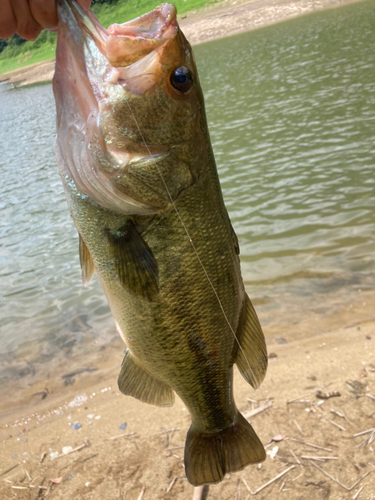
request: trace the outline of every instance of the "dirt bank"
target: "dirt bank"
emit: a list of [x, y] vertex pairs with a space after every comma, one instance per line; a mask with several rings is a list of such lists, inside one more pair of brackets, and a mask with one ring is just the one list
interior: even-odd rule
[[[267, 377], [260, 392], [254, 392], [237, 372], [235, 378], [236, 400], [240, 410], [248, 417], [269, 452], [267, 459], [261, 466], [250, 466], [241, 472], [228, 475], [222, 483], [210, 487], [208, 499], [241, 499], [252, 498], [250, 491], [260, 490], [256, 497], [260, 500], [277, 498], [300, 499], [348, 499], [371, 500], [375, 488], [375, 322], [365, 322], [330, 331], [318, 337], [269, 345], [270, 363]], [[158, 408], [141, 403], [118, 392], [116, 380], [120, 362], [116, 356], [113, 366], [101, 380], [93, 373], [87, 375], [92, 384], [85, 391], [74, 392], [74, 385], [69, 396], [50, 393], [44, 401], [42, 390], [26, 414], [4, 421], [0, 429], [1, 450], [0, 461], [0, 498], [30, 499], [116, 499], [137, 500], [168, 499], [183, 500], [192, 498], [193, 488], [185, 479], [183, 464], [183, 445], [191, 418], [180, 399], [172, 408]], [[284, 474], [261, 490], [263, 485]], [[332, 396], [323, 400], [320, 396]]]

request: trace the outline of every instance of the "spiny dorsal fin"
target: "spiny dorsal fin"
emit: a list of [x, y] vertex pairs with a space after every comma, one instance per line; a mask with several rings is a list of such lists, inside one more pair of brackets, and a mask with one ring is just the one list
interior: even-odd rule
[[118, 385], [119, 389], [123, 394], [132, 396], [143, 402], [159, 406], [171, 406], [174, 402], [174, 392], [166, 383], [154, 377], [138, 365], [134, 357], [128, 348], [125, 353], [125, 355], [118, 380]]
[[268, 362], [267, 353], [264, 335], [256, 313], [248, 296], [246, 294], [244, 305], [243, 318], [238, 331], [238, 338], [242, 349], [238, 349], [235, 361], [240, 372], [247, 382], [255, 388], [259, 387], [265, 376]]
[[118, 230], [112, 230], [106, 229], [105, 233], [108, 239], [111, 254], [114, 259], [115, 266], [121, 284], [124, 288], [137, 297], [141, 297], [151, 302], [158, 293], [158, 267], [151, 250], [136, 229], [132, 221], [128, 220], [127, 223]]
[[83, 286], [87, 286], [90, 282], [92, 278], [95, 271], [94, 263], [90, 254], [80, 234], [79, 235], [79, 255], [82, 274], [82, 280]]

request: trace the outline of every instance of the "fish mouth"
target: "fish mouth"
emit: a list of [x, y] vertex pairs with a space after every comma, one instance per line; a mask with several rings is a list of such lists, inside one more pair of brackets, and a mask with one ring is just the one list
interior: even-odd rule
[[134, 20], [121, 24], [113, 24], [108, 29], [108, 37], [106, 42], [107, 58], [111, 65], [115, 67], [123, 67], [132, 64], [150, 53], [162, 45], [176, 34], [178, 27], [176, 16], [177, 12], [175, 6], [171, 4], [163, 4], [152, 11]]
[[59, 16], [65, 23], [67, 28], [71, 31], [74, 20], [82, 31], [82, 35], [85, 39], [86, 44], [92, 40], [112, 67], [126, 67], [138, 61], [158, 48], [168, 40], [174, 37], [178, 30], [177, 15], [176, 7], [172, 4], [165, 3], [157, 7], [152, 11], [130, 21], [120, 24], [111, 24], [107, 30], [102, 26], [90, 11], [85, 11], [75, 0], [58, 0], [66, 16]]

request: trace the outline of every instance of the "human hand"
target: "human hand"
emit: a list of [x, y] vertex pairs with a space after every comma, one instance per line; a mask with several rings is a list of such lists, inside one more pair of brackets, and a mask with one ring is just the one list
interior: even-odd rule
[[[56, 4], [55, 0], [0, 0], [0, 38], [7, 38], [16, 33], [23, 38], [30, 40], [35, 40], [43, 29], [54, 30], [57, 26], [57, 17]], [[85, 10], [89, 8], [92, 0], [76, 0]]]

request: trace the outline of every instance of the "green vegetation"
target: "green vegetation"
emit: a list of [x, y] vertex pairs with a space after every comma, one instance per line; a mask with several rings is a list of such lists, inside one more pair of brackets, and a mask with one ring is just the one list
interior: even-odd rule
[[[57, 35], [47, 31], [43, 31], [35, 42], [29, 42], [24, 40], [17, 35], [15, 35], [7, 40], [0, 40], [0, 75], [32, 64], [50, 59], [55, 56], [55, 50]], [[92, 4], [92, 9], [102, 24], [106, 27], [113, 23], [121, 23], [139, 16], [151, 10], [160, 4], [162, 0], [97, 0]], [[219, 0], [171, 0], [175, 4], [180, 15], [185, 12], [203, 7], [205, 5], [215, 3]]]

